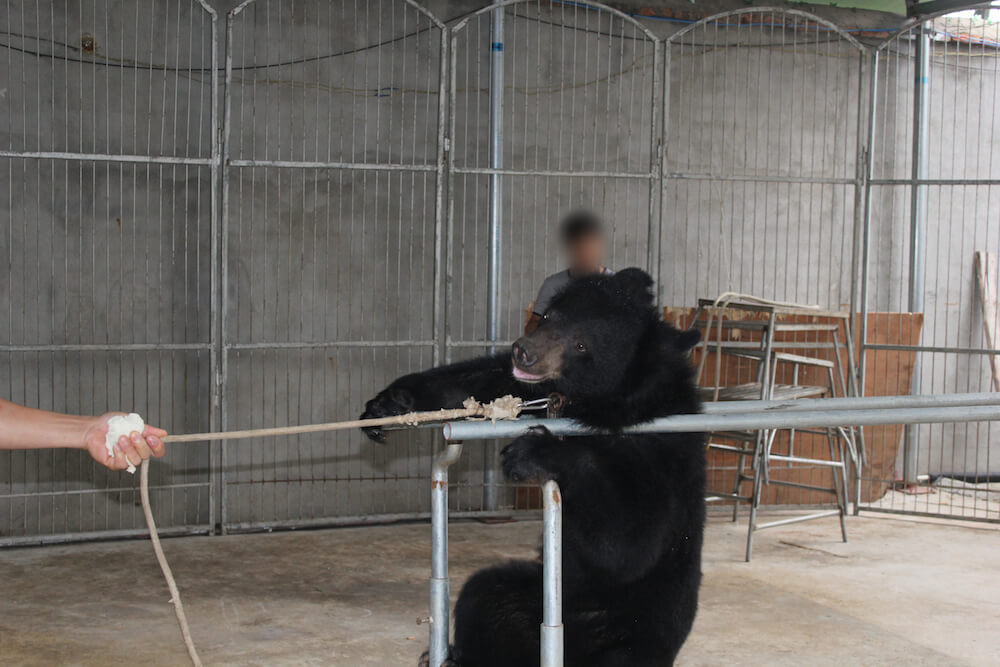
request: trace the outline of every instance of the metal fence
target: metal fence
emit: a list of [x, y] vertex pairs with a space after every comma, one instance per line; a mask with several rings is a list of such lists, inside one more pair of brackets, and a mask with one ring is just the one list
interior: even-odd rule
[[[596, 3], [510, 0], [465, 14], [436, 16], [409, 0], [367, 0], [361, 3], [247, 0], [221, 17], [204, 1], [162, 0], [139, 7], [87, 2], [74, 17], [51, 1], [2, 7], [0, 160], [9, 187], [0, 189], [0, 253], [8, 278], [0, 283], [0, 389], [14, 401], [81, 414], [129, 407], [176, 433], [355, 418], [368, 396], [402, 373], [480, 353], [516, 338], [538, 283], [560, 267], [553, 226], [567, 209], [585, 206], [604, 213], [612, 225], [611, 266], [643, 265], [657, 276], [662, 305], [682, 306], [729, 289], [856, 310], [863, 365], [871, 378], [921, 362], [919, 391], [985, 391], [992, 375], [971, 270], [971, 251], [997, 249], [995, 147], [996, 46], [984, 38], [950, 40], [941, 21], [930, 46], [927, 171], [914, 172], [916, 25], [877, 44], [801, 11], [763, 8], [732, 11], [692, 23], [643, 20]], [[153, 503], [164, 531], [207, 532], [428, 516], [426, 477], [437, 442], [427, 431], [374, 446], [355, 433], [178, 447], [154, 471]], [[0, 545], [143, 532], [134, 480], [108, 473], [76, 452], [0, 453]], [[905, 459], [917, 481], [962, 471], [964, 485], [991, 472], [989, 426], [915, 427]], [[495, 480], [495, 447], [483, 457], [466, 456], [452, 473], [451, 509], [460, 512], [507, 511], [524, 499]], [[923, 338], [911, 341], [890, 334], [876, 312], [917, 310], [910, 298], [913, 206], [925, 198]], [[882, 494], [905, 473], [893, 466], [868, 474], [870, 508], [964, 515], [937, 495]], [[977, 518], [998, 518], [985, 500]]]

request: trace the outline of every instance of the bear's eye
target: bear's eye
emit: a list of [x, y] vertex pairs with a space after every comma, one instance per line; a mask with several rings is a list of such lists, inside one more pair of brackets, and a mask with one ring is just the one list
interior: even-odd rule
[[585, 344], [583, 342], [579, 341], [575, 343], [575, 347], [578, 352], [586, 352], [587, 348]]

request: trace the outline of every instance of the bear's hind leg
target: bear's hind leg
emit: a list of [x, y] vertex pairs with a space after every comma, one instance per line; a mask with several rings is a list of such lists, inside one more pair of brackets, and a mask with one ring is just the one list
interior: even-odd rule
[[514, 561], [477, 572], [464, 584], [455, 608], [455, 638], [453, 652], [453, 659], [463, 667], [528, 667], [539, 664], [542, 582], [541, 566], [538, 562]]

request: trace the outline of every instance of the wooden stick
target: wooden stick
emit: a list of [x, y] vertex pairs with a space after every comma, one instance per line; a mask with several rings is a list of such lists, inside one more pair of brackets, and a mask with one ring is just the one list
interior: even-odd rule
[[[997, 287], [994, 282], [994, 278], [997, 274], [997, 254], [988, 252], [975, 251], [975, 269], [981, 302], [984, 332], [987, 345], [992, 349], [997, 349], [997, 325], [998, 311], [997, 306], [998, 300]], [[991, 368], [994, 391], [1000, 392], [1000, 369], [998, 363], [997, 355], [988, 355]]]

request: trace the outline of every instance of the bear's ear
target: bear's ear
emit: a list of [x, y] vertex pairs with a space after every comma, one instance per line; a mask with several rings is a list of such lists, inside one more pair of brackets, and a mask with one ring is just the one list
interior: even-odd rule
[[653, 282], [652, 278], [644, 271], [638, 268], [632, 267], [615, 273], [612, 279], [617, 289], [624, 294], [638, 302], [651, 305], [655, 299], [651, 289]]
[[678, 331], [675, 340], [675, 345], [679, 351], [686, 352], [693, 348], [701, 339], [701, 335], [700, 331], [692, 329], [687, 330]]

